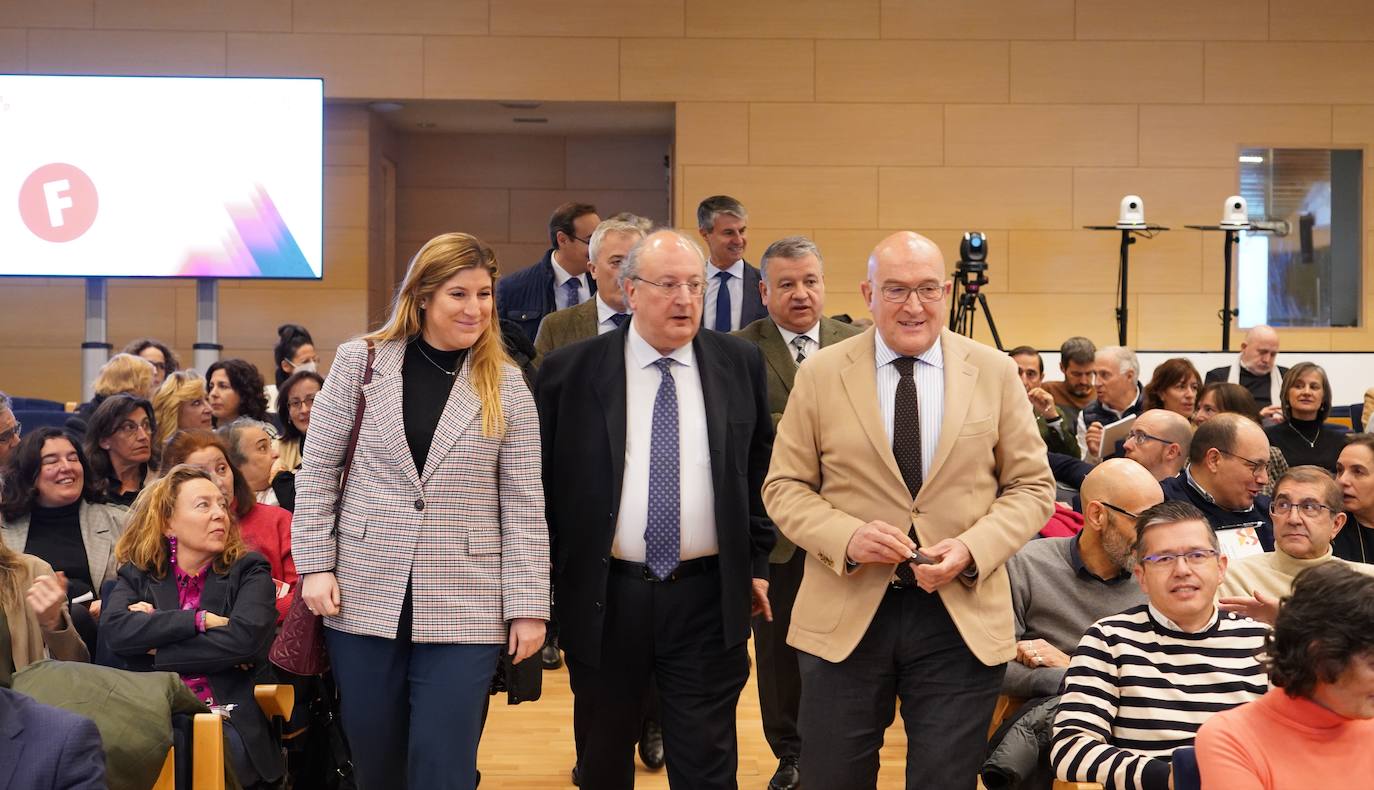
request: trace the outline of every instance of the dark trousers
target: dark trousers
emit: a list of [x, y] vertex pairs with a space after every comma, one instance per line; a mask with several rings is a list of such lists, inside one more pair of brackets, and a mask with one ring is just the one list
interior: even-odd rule
[[797, 651], [786, 643], [792, 610], [804, 571], [805, 552], [799, 548], [787, 562], [769, 565], [770, 583], [768, 592], [773, 618], [771, 623], [756, 615], [752, 620], [757, 666], [757, 682], [764, 734], [776, 759], [800, 756], [801, 745], [797, 721], [801, 695], [801, 682]]
[[938, 596], [916, 589], [887, 591], [863, 639], [846, 659], [835, 664], [805, 653], [799, 653], [802, 682], [800, 729], [804, 747], [800, 767], [807, 786], [829, 790], [870, 790], [876, 785], [883, 734], [894, 720], [895, 701], [899, 699], [908, 742], [906, 785], [907, 789], [974, 790], [985, 753], [987, 732], [1005, 670], [1004, 665], [985, 666], [967, 649]]
[[738, 699], [749, 673], [745, 643], [724, 646], [718, 570], [671, 582], [649, 582], [612, 573], [609, 577], [600, 666], [593, 667], [570, 653], [566, 656], [576, 705], [582, 712], [581, 785], [590, 790], [628, 790], [634, 786], [634, 754], [651, 682], [658, 693], [669, 786], [676, 788], [736, 789], [738, 753], [735, 716]]
[[327, 628], [325, 634], [333, 672], [340, 691], [341, 720], [351, 749], [359, 790], [403, 790], [408, 787], [427, 790], [472, 790], [476, 784], [476, 760], [484, 706], [502, 645], [413, 643], [410, 638], [410, 602], [407, 596], [396, 639], [354, 635]]

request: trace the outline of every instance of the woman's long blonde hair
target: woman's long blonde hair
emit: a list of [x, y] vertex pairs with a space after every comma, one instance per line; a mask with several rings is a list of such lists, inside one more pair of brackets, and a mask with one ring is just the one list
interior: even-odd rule
[[[464, 269], [479, 266], [491, 276], [494, 288], [498, 276], [495, 252], [473, 235], [455, 232], [439, 235], [424, 244], [412, 260], [393, 300], [390, 315], [381, 327], [362, 338], [371, 341], [409, 341], [421, 332], [424, 320], [421, 302], [432, 297], [445, 282]], [[472, 384], [482, 403], [483, 433], [489, 437], [499, 436], [505, 429], [500, 393], [504, 366], [513, 364], [506, 351], [500, 329], [498, 313], [493, 304], [491, 319], [469, 352]]]
[[197, 399], [203, 399], [208, 395], [204, 379], [196, 370], [189, 369], [169, 373], [152, 399], [157, 429], [154, 439], [154, 451], [159, 456], [169, 437], [179, 429], [179, 414], [182, 406]]
[[[186, 464], [179, 464], [142, 490], [133, 504], [126, 528], [115, 546], [116, 561], [120, 563], [129, 563], [158, 579], [164, 578], [169, 568], [170, 549], [165, 532], [170, 521], [181, 487], [189, 481], [199, 479], [214, 483], [209, 474], [197, 467]], [[227, 512], [226, 547], [213, 561], [213, 568], [218, 573], [224, 573], [249, 551], [232, 512]]]

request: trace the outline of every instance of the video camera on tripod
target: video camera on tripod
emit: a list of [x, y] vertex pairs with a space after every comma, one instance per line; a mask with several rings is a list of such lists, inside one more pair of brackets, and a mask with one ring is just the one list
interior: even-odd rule
[[987, 276], [987, 246], [985, 234], [975, 231], [971, 231], [964, 234], [960, 244], [960, 256], [953, 275], [954, 289], [951, 302], [950, 330], [972, 338], [977, 307], [981, 305], [995, 345], [1000, 351], [1002, 344], [987, 299], [981, 288], [989, 283]]

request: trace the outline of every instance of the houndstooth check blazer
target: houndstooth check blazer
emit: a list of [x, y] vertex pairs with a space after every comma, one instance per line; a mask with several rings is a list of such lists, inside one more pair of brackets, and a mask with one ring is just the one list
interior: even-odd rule
[[[539, 425], [534, 403], [517, 367], [505, 369], [500, 393], [507, 426], [503, 437], [489, 438], [482, 434], [480, 399], [470, 383], [470, 355], [457, 378], [438, 424], [424, 470], [415, 470], [403, 427], [401, 370], [406, 343], [392, 340], [376, 344], [372, 381], [363, 387], [367, 348], [361, 340], [340, 345], [330, 373], [314, 404], [297, 483], [297, 502], [292, 524], [292, 549], [300, 574], [333, 570], [340, 588], [341, 612], [325, 621], [329, 627], [352, 634], [394, 638], [408, 580], [412, 588], [413, 612], [412, 638], [415, 642], [504, 644], [509, 619], [549, 617], [549, 545], [542, 488]], [[335, 502], [359, 392], [365, 395], [365, 412], [335, 532]]]

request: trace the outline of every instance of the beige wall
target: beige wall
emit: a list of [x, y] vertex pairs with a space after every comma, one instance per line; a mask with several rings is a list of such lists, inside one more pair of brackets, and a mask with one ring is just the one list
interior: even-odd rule
[[[1116, 239], [1078, 230], [1080, 224], [1112, 221], [1121, 194], [1142, 194], [1152, 221], [1175, 225], [1216, 220], [1222, 199], [1236, 190], [1236, 148], [1241, 145], [1374, 145], [1374, 4], [1341, 0], [1242, 0], [1223, 4], [1160, 0], [1134, 6], [1125, 20], [1119, 3], [1093, 0], [607, 0], [571, 3], [548, 0], [248, 0], [0, 0], [0, 69], [37, 72], [323, 75], [332, 99], [494, 99], [676, 101], [675, 223], [690, 226], [694, 204], [707, 193], [733, 192], [750, 206], [754, 252], [786, 230], [813, 233], [828, 257], [832, 310], [860, 312], [855, 287], [868, 248], [889, 229], [927, 230], [952, 254], [959, 231], [975, 227], [989, 232], [993, 285], [988, 291], [1006, 341], [1052, 347], [1071, 332], [1111, 340]], [[379, 259], [374, 126], [362, 109], [329, 113], [325, 282], [224, 286], [222, 339], [228, 351], [263, 361], [277, 322], [306, 322], [324, 347], [360, 330], [386, 294]], [[1214, 348], [1219, 341], [1220, 239], [1180, 229], [1134, 247], [1130, 341], [1146, 348]], [[17, 394], [76, 396], [81, 283], [7, 279], [0, 286], [0, 379]], [[117, 343], [141, 333], [164, 334], [188, 353], [194, 308], [192, 286], [151, 282], [111, 285], [111, 334]], [[1373, 270], [1367, 253], [1363, 329], [1285, 331], [1287, 348], [1346, 350], [1374, 348]], [[509, 242], [539, 246], [528, 223], [508, 221]], [[1374, 200], [1366, 187], [1366, 250], [1374, 253]]]

